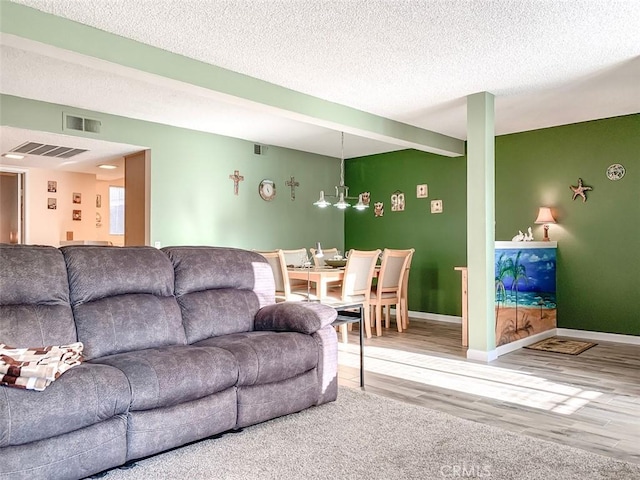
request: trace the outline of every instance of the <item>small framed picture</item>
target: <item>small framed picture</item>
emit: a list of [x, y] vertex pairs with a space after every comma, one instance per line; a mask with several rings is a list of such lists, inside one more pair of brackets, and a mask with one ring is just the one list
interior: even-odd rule
[[393, 212], [404, 211], [405, 205], [405, 194], [399, 191], [395, 191], [391, 196], [391, 211]]
[[51, 210], [53, 210], [57, 209], [57, 199], [55, 198], [48, 198], [47, 201], [47, 208]]
[[82, 219], [82, 214], [81, 210], [73, 210], [72, 216], [72, 220], [75, 221], [81, 221]]
[[48, 192], [51, 193], [56, 193], [57, 191], [57, 181], [48, 181]]
[[96, 208], [101, 208], [101, 196], [102, 195], [98, 194], [96, 196]]
[[428, 196], [428, 185], [426, 184], [421, 184], [416, 186], [416, 197], [419, 198], [427, 198]]
[[442, 213], [443, 211], [443, 201], [441, 200], [434, 200], [432, 201], [431, 202], [431, 213]]
[[81, 193], [73, 193], [73, 203], [76, 204], [81, 204]]

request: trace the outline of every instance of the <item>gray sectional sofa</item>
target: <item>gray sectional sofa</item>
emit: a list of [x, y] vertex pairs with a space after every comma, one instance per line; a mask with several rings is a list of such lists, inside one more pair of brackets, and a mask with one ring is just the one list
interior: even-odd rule
[[337, 314], [332, 308], [317, 304], [275, 303], [273, 274], [266, 260], [257, 253], [238, 249], [209, 247], [171, 247], [167, 248], [70, 246], [59, 248], [39, 246], [0, 245], [0, 342], [15, 348], [70, 344], [79, 341], [84, 344], [84, 363], [68, 370], [42, 392], [0, 386], [0, 479], [69, 479], [85, 477], [183, 444], [264, 421], [337, 399], [337, 338], [331, 324]]

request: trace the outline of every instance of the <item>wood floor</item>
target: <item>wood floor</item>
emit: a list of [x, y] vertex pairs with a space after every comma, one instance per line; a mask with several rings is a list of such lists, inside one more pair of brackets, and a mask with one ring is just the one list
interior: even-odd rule
[[[488, 364], [465, 360], [465, 350], [460, 346], [461, 326], [457, 324], [419, 320], [412, 320], [407, 332], [399, 333], [392, 328], [384, 331], [383, 336], [365, 340], [365, 389], [370, 392], [449, 413], [456, 416], [631, 462], [640, 463], [640, 346], [604, 342], [576, 356], [522, 349], [503, 356]], [[339, 345], [339, 385], [359, 388], [358, 336], [354, 328], [348, 343]]]

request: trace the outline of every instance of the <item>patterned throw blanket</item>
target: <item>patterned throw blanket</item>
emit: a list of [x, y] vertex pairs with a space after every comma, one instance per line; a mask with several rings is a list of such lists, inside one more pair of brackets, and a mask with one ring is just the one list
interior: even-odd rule
[[0, 384], [12, 387], [42, 391], [64, 372], [81, 363], [83, 346], [81, 342], [61, 346], [53, 346], [30, 348], [12, 348], [0, 342]]

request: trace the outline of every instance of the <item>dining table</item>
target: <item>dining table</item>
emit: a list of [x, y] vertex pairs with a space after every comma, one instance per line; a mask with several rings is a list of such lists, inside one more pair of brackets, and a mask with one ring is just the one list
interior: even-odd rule
[[[327, 296], [328, 286], [331, 283], [339, 283], [343, 281], [345, 271], [344, 267], [291, 267], [287, 267], [288, 276], [290, 280], [300, 280], [307, 281], [310, 288], [315, 289], [315, 295], [317, 300], [321, 300]], [[376, 265], [374, 272], [374, 279], [380, 274], [380, 265]], [[311, 287], [312, 283], [316, 287]]]
[[290, 280], [302, 280], [315, 285], [315, 294], [317, 299], [321, 300], [327, 296], [328, 284], [343, 281], [345, 269], [342, 267], [337, 268], [331, 267], [315, 267], [287, 267], [288, 275]]

